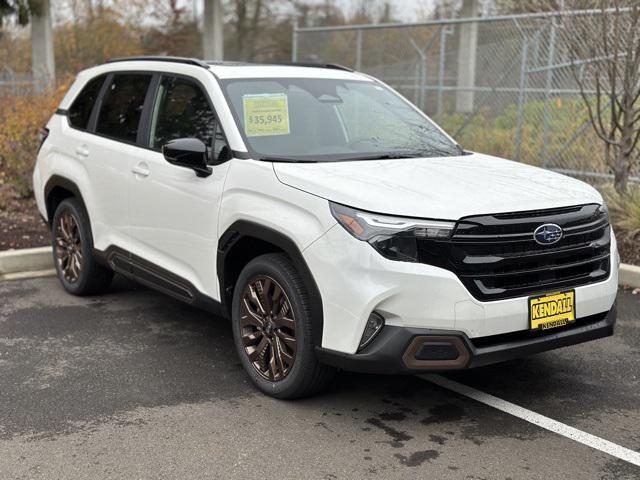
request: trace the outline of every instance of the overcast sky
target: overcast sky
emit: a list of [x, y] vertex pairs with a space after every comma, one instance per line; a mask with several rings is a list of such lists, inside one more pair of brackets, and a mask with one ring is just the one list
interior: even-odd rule
[[[436, 0], [389, 0], [392, 6], [392, 12], [393, 16], [403, 22], [417, 21], [421, 20], [420, 16], [431, 10]], [[74, 3], [72, 0], [52, 0], [54, 15], [54, 20], [57, 24], [63, 22], [72, 16], [71, 10]], [[336, 0], [337, 5], [341, 6], [345, 10], [345, 14], [350, 17], [360, 4], [362, 0]], [[179, 0], [179, 4], [191, 10], [195, 7], [200, 18], [203, 7], [203, 0]], [[383, 4], [385, 0], [365, 0], [371, 3], [374, 8]], [[303, 0], [310, 4], [320, 4], [325, 0]], [[223, 0], [223, 2], [229, 2], [234, 0]], [[109, 0], [105, 0], [105, 4], [109, 4]], [[154, 21], [148, 17], [147, 21]]]
[[[417, 20], [417, 15], [433, 8], [434, 0], [390, 0], [392, 7], [393, 15], [403, 21], [407, 22]], [[348, 15], [354, 12], [362, 0], [337, 0], [337, 4], [342, 6]], [[202, 0], [181, 0], [185, 3], [189, 4], [190, 9], [194, 5], [200, 13], [202, 9]], [[312, 4], [320, 4], [325, 0], [303, 0], [307, 3]], [[383, 0], [366, 0], [374, 4], [379, 3], [383, 3]]]
[[[433, 0], [390, 0], [394, 16], [397, 17], [403, 21], [414, 21], [421, 10], [427, 9], [431, 9], [434, 2]], [[352, 12], [361, 2], [358, 0], [338, 0], [337, 4], [342, 4], [348, 12]], [[309, 3], [322, 3], [322, 0], [305, 0]], [[368, 0], [373, 2], [374, 4], [375, 0]]]

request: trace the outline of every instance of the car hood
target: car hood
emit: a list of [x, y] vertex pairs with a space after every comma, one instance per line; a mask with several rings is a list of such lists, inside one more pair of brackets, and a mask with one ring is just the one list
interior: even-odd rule
[[602, 197], [594, 188], [578, 180], [550, 171], [520, 163], [476, 153], [452, 157], [306, 163], [274, 163], [274, 170], [279, 180], [287, 185], [344, 205], [374, 212], [413, 217], [456, 220], [469, 215], [523, 211], [570, 206], [589, 203], [602, 203]]

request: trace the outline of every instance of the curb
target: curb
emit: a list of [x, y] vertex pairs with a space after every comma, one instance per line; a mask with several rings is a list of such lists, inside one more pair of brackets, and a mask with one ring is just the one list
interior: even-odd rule
[[620, 265], [618, 282], [620, 286], [625, 286], [633, 288], [640, 288], [640, 266], [626, 264], [622, 263]]
[[44, 276], [55, 275], [55, 270], [53, 266], [52, 250], [50, 246], [37, 248], [23, 249], [0, 252], [0, 281], [5, 280], [40, 277]]
[[[7, 280], [39, 277], [55, 275], [55, 269], [53, 268], [52, 251], [51, 247], [41, 247], [39, 248], [23, 249], [0, 252], [0, 281]], [[626, 264], [622, 263], [619, 269], [619, 285], [634, 288], [640, 288], [640, 266]]]

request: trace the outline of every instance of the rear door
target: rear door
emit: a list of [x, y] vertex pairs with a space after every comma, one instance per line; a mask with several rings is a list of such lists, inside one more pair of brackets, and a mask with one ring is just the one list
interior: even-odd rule
[[61, 135], [63, 140], [56, 143], [63, 157], [63, 161], [55, 164], [61, 169], [54, 173], [64, 176], [68, 175], [78, 183], [81, 189], [84, 185], [83, 199], [88, 210], [90, 220], [92, 224], [94, 243], [98, 242], [104, 231], [104, 217], [101, 205], [94, 201], [91, 176], [87, 173], [94, 170], [92, 163], [94, 159], [90, 153], [94, 152], [95, 136], [91, 131], [92, 112], [96, 110], [98, 100], [109, 75], [103, 74], [91, 79], [86, 83], [69, 108], [66, 118], [61, 117]]
[[141, 119], [153, 75], [148, 73], [137, 73], [118, 72], [109, 75], [103, 85], [100, 97], [89, 121], [89, 130], [93, 133], [77, 145], [76, 154], [80, 158], [84, 158], [91, 183], [94, 208], [92, 215], [95, 248], [103, 250], [110, 246], [118, 246], [127, 250], [130, 244], [127, 228], [129, 223], [128, 206], [128, 184], [135, 159], [144, 151], [139, 142]]
[[195, 78], [166, 74], [162, 74], [157, 83], [149, 116], [146, 143], [148, 148], [138, 157], [132, 168], [129, 196], [130, 232], [134, 243], [132, 252], [164, 270], [185, 280], [200, 291], [213, 298], [219, 298], [216, 277], [217, 225], [220, 201], [229, 162], [218, 165], [212, 164], [213, 175], [205, 178], [197, 177], [193, 170], [169, 164], [161, 153], [162, 146], [171, 140], [181, 138], [196, 138], [201, 140], [209, 147], [211, 160], [227, 144], [209, 97], [203, 86]]

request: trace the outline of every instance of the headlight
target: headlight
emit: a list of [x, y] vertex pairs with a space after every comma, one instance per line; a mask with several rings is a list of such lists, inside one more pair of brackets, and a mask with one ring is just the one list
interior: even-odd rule
[[603, 202], [599, 207], [598, 210], [599, 213], [604, 214], [608, 216], [609, 212], [608, 207], [604, 201]]
[[333, 215], [340, 224], [352, 235], [358, 239], [369, 243], [385, 257], [394, 260], [407, 261], [418, 262], [418, 239], [446, 239], [450, 237], [455, 226], [455, 222], [398, 217], [361, 211], [335, 203], [330, 202], [330, 208]]

